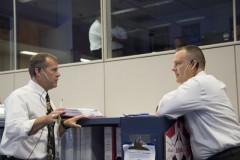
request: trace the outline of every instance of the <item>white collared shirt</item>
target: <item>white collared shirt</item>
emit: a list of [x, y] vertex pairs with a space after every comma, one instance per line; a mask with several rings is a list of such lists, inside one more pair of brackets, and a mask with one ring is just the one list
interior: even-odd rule
[[[91, 26], [89, 30], [89, 35], [90, 49], [91, 51], [101, 49], [102, 47], [102, 37], [101, 28], [101, 24], [99, 20], [95, 20], [93, 24]], [[121, 27], [117, 25], [118, 26], [113, 27], [111, 32], [116, 38], [121, 39], [127, 39], [127, 34], [125, 30]], [[112, 41], [112, 49], [119, 49], [123, 48], [123, 45], [121, 43], [114, 41]]]
[[101, 24], [99, 20], [95, 20], [93, 24], [91, 26], [89, 30], [89, 35], [90, 49], [91, 51], [101, 49], [102, 47], [102, 37], [101, 28]]
[[[4, 132], [2, 137], [0, 150], [1, 154], [13, 156], [17, 158], [25, 159], [29, 158], [31, 152], [33, 152], [30, 159], [46, 159], [47, 151], [47, 133], [48, 135], [47, 127], [40, 129], [35, 135], [27, 136], [32, 127], [35, 120], [39, 117], [45, 116], [47, 112], [46, 105], [46, 99], [45, 101], [46, 92], [41, 86], [34, 82], [31, 79], [27, 85], [14, 91], [10, 95], [6, 100], [4, 104], [5, 108], [5, 125]], [[58, 129], [59, 125], [55, 124], [55, 138], [57, 143]], [[53, 104], [51, 101], [52, 108], [55, 109]]]
[[240, 126], [231, 103], [226, 93], [226, 87], [224, 83], [218, 80], [214, 76], [208, 75], [203, 71], [197, 75], [184, 83], [175, 90], [163, 96], [161, 100], [157, 111], [157, 115], [164, 116], [171, 118], [177, 118], [184, 115], [189, 128], [191, 146], [194, 158], [194, 160], [204, 160], [226, 149], [231, 147], [240, 145]]

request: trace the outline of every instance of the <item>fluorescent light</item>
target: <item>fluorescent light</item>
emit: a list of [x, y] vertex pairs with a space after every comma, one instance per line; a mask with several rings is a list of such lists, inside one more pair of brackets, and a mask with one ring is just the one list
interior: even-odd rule
[[17, 0], [21, 3], [25, 3], [30, 2], [35, 0]]
[[86, 58], [81, 58], [80, 61], [83, 62], [90, 62], [92, 60], [84, 59]]
[[128, 8], [130, 9], [125, 9], [113, 12], [112, 11], [112, 15], [115, 15], [129, 12], [137, 10], [137, 8]]
[[[169, 3], [174, 2], [174, 0], [165, 0], [165, 1], [153, 3], [142, 6], [142, 8], [147, 8], [163, 5]], [[129, 12], [137, 10], [137, 8], [129, 8], [127, 9], [120, 10], [113, 12], [112, 11], [112, 15], [115, 15]]]
[[193, 21], [204, 19], [206, 18], [203, 16], [201, 16], [199, 17], [188, 18], [186, 19], [178, 20], [177, 23], [181, 23]]
[[165, 1], [153, 3], [151, 4], [144, 5], [143, 8], [146, 8], [158, 6], [166, 4], [173, 2], [175, 1], [173, 0], [165, 0]]
[[39, 53], [28, 51], [21, 51], [20, 54], [31, 55], [35, 55]]
[[148, 29], [152, 29], [164, 27], [169, 26], [172, 24], [170, 23], [164, 23], [166, 24], [161, 24], [148, 27]]

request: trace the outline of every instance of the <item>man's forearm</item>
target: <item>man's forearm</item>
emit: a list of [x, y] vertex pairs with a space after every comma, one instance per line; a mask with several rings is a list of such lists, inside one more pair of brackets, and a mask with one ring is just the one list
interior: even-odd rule
[[52, 123], [50, 119], [49, 119], [47, 115], [46, 116], [40, 117], [35, 120], [32, 128], [28, 134], [28, 136], [30, 136], [36, 133], [41, 129], [51, 123]]

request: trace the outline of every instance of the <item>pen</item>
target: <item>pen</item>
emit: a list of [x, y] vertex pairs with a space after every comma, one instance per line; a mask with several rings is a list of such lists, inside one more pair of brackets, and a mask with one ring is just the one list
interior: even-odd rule
[[60, 108], [62, 108], [63, 102], [63, 98], [61, 98], [60, 105], [59, 104]]
[[149, 113], [141, 113], [139, 114], [122, 114], [126, 117], [130, 117], [139, 116], [149, 116]]
[[[57, 123], [60, 124], [61, 120], [61, 116], [59, 114], [57, 118]], [[60, 103], [59, 107], [62, 108], [63, 103], [63, 99], [62, 97]]]

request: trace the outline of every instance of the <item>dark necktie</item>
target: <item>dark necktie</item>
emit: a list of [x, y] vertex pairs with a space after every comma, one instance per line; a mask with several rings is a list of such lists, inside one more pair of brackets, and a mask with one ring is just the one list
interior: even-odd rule
[[[55, 158], [55, 145], [54, 130], [54, 124], [56, 123], [52, 123], [47, 126], [48, 130], [48, 134], [47, 149], [47, 160], [54, 160]], [[50, 103], [50, 99], [48, 94], [47, 92], [46, 98], [47, 114], [51, 113], [53, 110]]]

